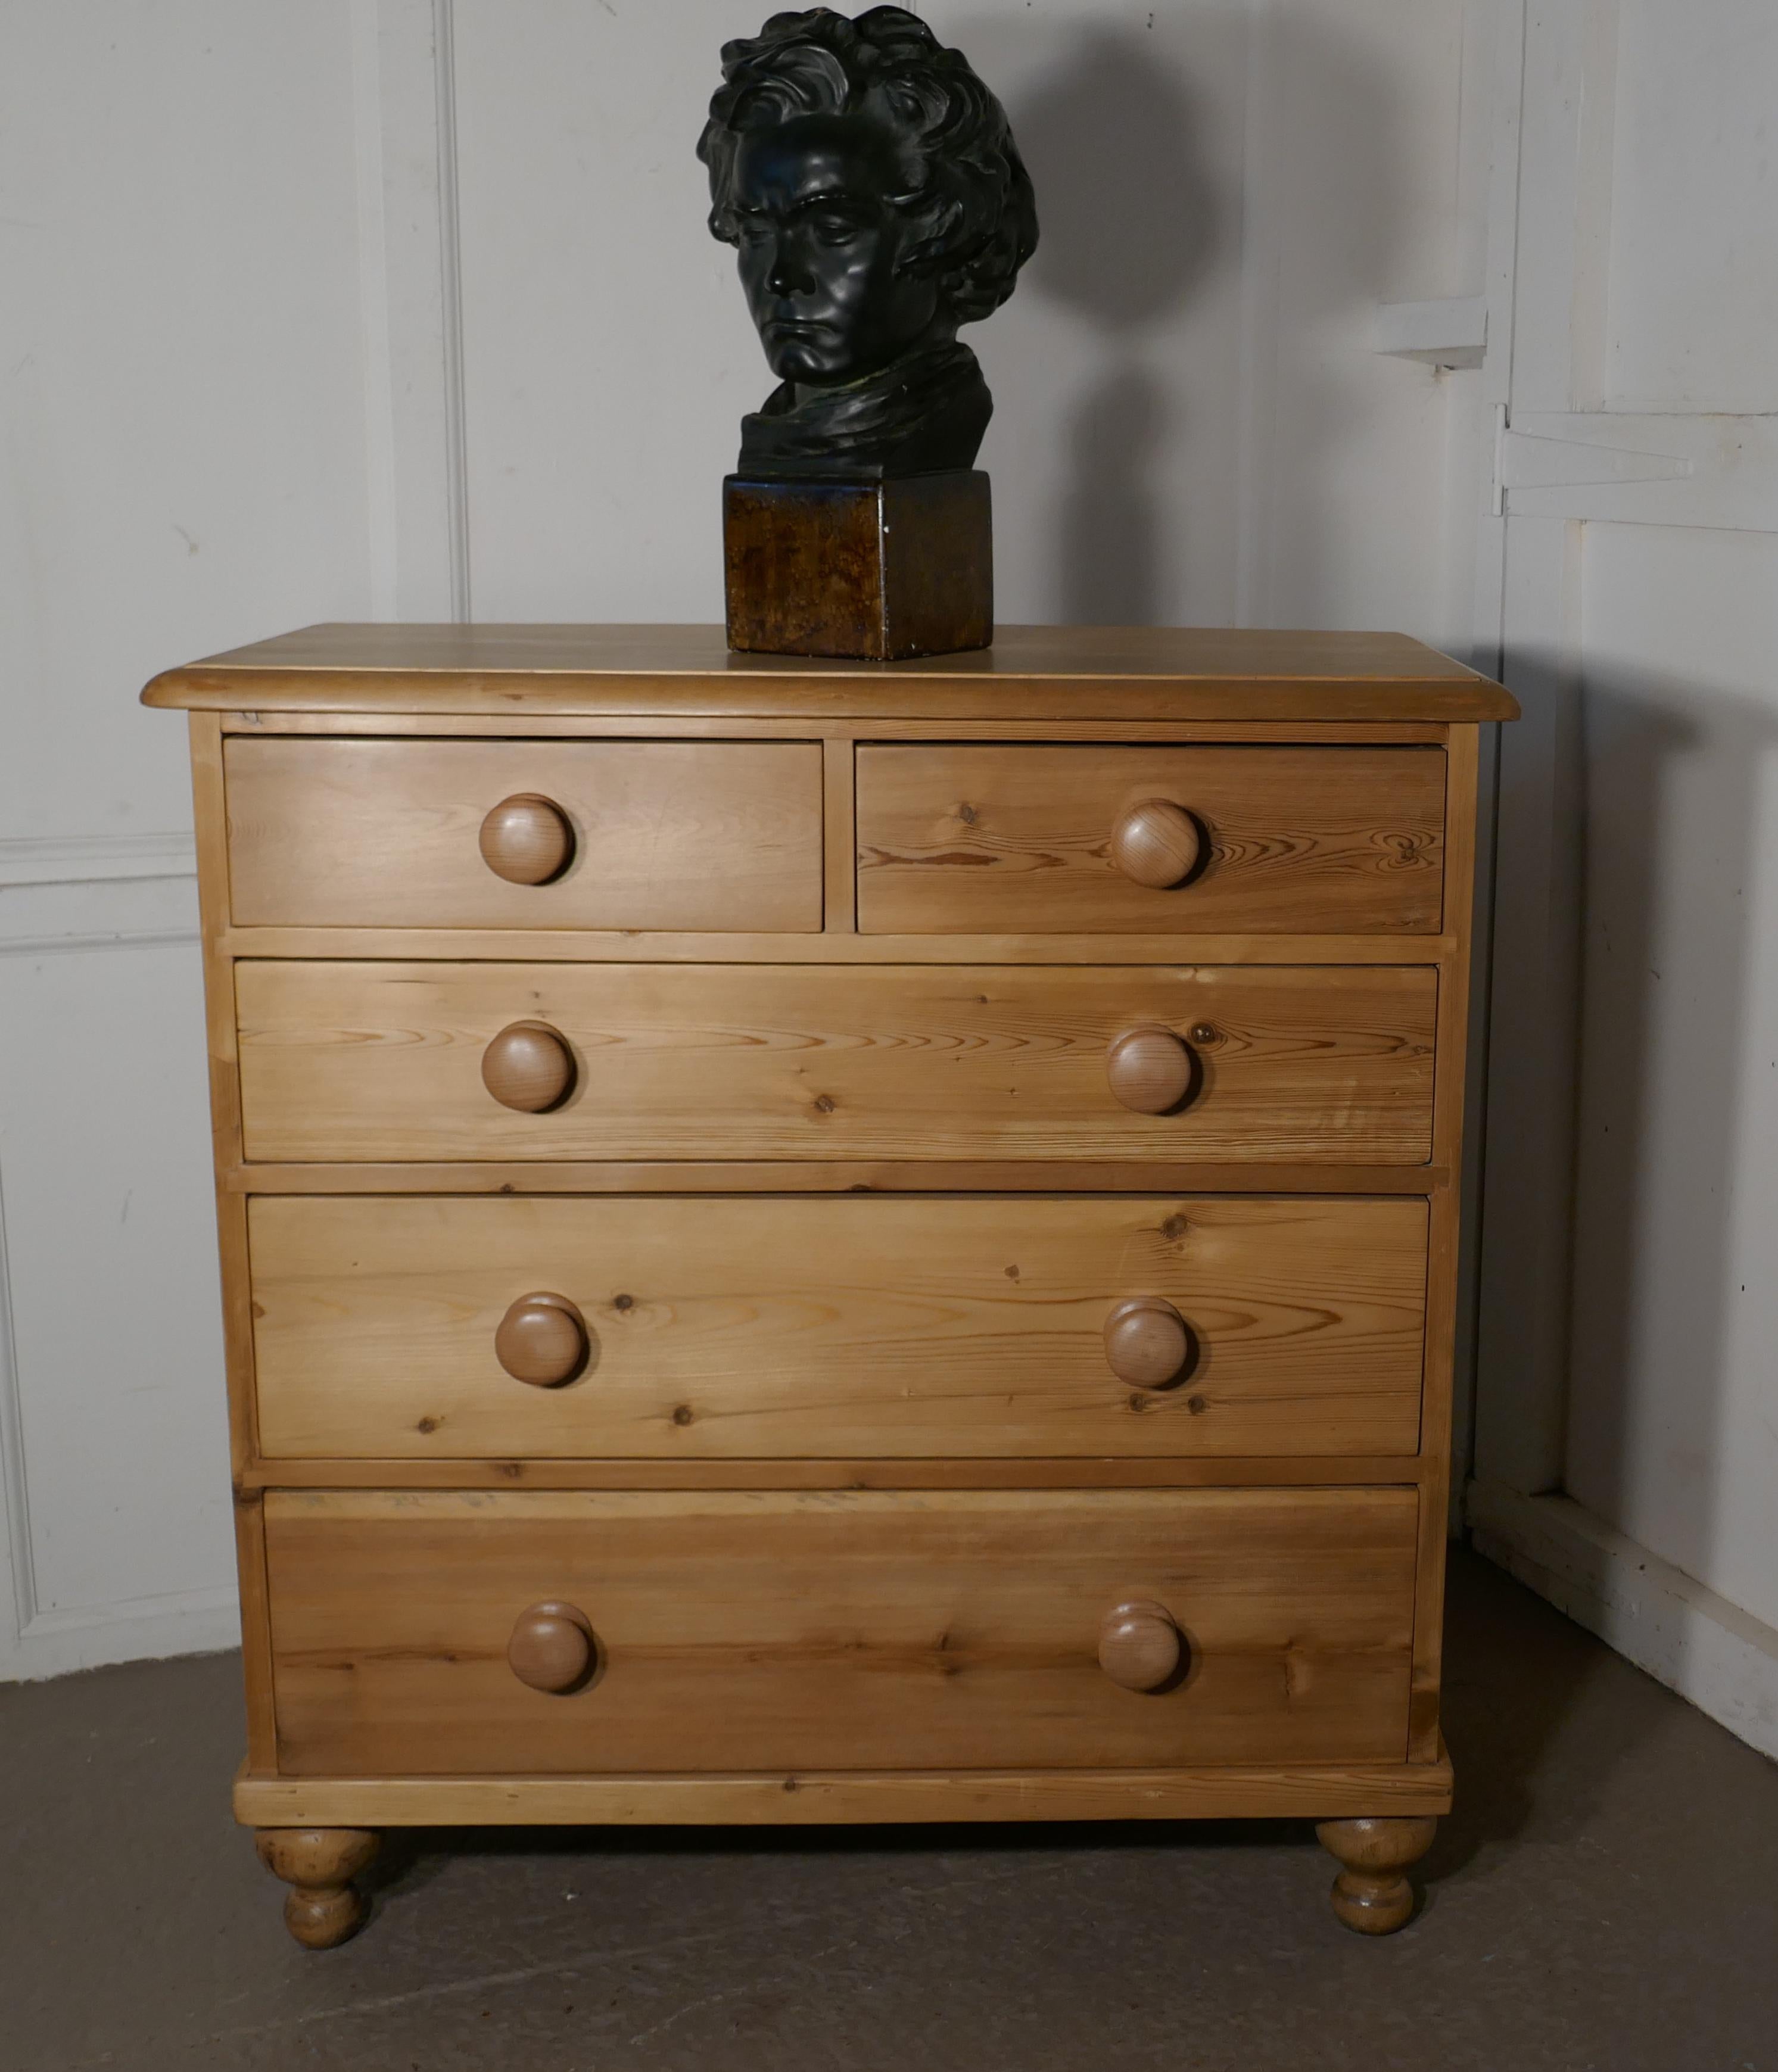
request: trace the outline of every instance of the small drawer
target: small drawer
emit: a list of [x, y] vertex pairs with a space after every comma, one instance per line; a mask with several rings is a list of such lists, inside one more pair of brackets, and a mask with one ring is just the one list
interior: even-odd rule
[[870, 933], [1407, 933], [1437, 931], [1442, 916], [1446, 762], [1438, 747], [886, 745], [861, 747], [857, 759], [858, 928]]
[[1410, 1456], [1418, 1445], [1428, 1219], [1423, 1200], [1330, 1198], [257, 1198], [249, 1217], [260, 1441], [268, 1457], [390, 1459]]
[[229, 738], [225, 749], [231, 909], [237, 925], [811, 932], [822, 927], [821, 753], [818, 743], [774, 742], [324, 740]]
[[1428, 967], [895, 967], [282, 962], [246, 960], [235, 967], [245, 1151], [252, 1160], [1052, 1159], [1422, 1163], [1429, 1157], [1438, 975]]
[[561, 1493], [271, 1493], [264, 1510], [280, 1772], [302, 1775], [1138, 1766], [1405, 1758], [1418, 1498], [1410, 1488], [1087, 1492]]

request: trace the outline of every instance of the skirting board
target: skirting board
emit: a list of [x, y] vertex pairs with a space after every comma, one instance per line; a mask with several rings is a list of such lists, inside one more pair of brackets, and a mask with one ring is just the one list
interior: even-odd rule
[[1778, 1633], [1562, 1495], [1526, 1496], [1496, 1482], [1477, 1480], [1467, 1486], [1467, 1516], [1475, 1548], [1755, 1749], [1778, 1759]]
[[241, 1645], [237, 1592], [231, 1586], [73, 1610], [39, 1613], [15, 1638], [10, 1622], [0, 1626], [0, 1684], [39, 1679], [127, 1662], [226, 1651]]

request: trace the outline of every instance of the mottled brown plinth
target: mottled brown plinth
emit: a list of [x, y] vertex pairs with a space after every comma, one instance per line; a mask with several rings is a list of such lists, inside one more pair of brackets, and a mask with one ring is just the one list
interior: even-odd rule
[[991, 518], [989, 477], [981, 471], [959, 471], [868, 483], [755, 481], [733, 475], [725, 482], [725, 548], [728, 645], [738, 651], [888, 660], [985, 648], [993, 638]]

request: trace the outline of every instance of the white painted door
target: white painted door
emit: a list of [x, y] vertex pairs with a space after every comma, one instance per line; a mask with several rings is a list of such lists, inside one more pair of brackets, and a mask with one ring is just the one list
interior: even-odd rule
[[[1617, 1535], [1725, 1599], [1753, 1646], [1778, 1620], [1778, 13], [1764, 0], [1580, 0], [1525, 14], [1511, 360], [1497, 456], [1502, 650], [1527, 716], [1502, 738], [1496, 958], [1475, 1441], [1481, 1507], [1563, 1490], [1599, 1549]], [[1717, 1711], [1768, 1700], [1698, 1688], [1678, 1626], [1648, 1663]]]

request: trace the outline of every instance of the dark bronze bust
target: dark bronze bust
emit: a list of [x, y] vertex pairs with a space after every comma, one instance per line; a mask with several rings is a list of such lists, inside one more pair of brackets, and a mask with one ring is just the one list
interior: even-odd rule
[[698, 149], [710, 174], [712, 233], [738, 248], [739, 271], [768, 360], [781, 385], [743, 424], [740, 472], [752, 480], [882, 480], [972, 467], [993, 406], [974, 355], [956, 339], [959, 326], [987, 316], [1008, 297], [1038, 236], [1031, 188], [1002, 108], [959, 52], [942, 46], [924, 22], [900, 7], [877, 6], [853, 21], [825, 7], [773, 15], [759, 35], [723, 47], [723, 79]]

